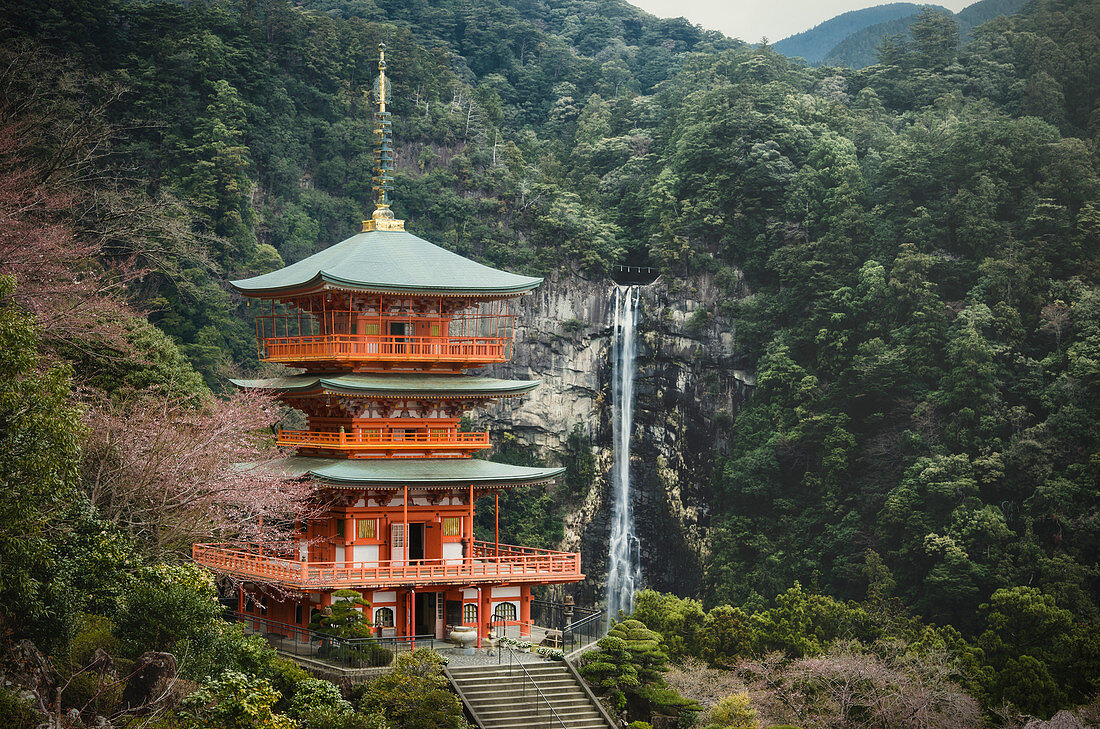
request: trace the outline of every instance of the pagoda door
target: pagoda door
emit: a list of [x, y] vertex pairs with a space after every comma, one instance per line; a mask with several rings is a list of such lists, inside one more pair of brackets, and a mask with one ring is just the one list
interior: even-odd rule
[[407, 334], [408, 324], [404, 322], [389, 322], [389, 334], [393, 339], [394, 354], [402, 354], [406, 352], [405, 338]]
[[392, 563], [396, 565], [406, 564], [407, 560], [405, 536], [405, 525], [401, 523], [392, 523], [390, 526], [390, 558]]
[[425, 558], [425, 523], [413, 523], [409, 525], [409, 538], [408, 543], [409, 553], [408, 555], [410, 563], [414, 564], [421, 563]]

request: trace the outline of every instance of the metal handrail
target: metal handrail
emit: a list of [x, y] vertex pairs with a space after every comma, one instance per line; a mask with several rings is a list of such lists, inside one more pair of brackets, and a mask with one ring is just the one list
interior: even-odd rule
[[[498, 644], [508, 649], [509, 653], [509, 674], [511, 675], [513, 665], [518, 665], [523, 672], [525, 679], [521, 686], [523, 692], [523, 696], [526, 696], [526, 683], [529, 681], [549, 710], [552, 716], [548, 721], [547, 728], [552, 727], [553, 723], [552, 719], [557, 719], [559, 726], [565, 729], [566, 725], [560, 716], [546, 697], [531, 674], [527, 670], [522, 661], [514, 660], [514, 650], [510, 645]], [[536, 719], [539, 709], [539, 705], [536, 701]]]
[[[393, 656], [400, 652], [414, 650], [416, 640], [434, 649], [435, 636], [431, 635], [348, 638], [321, 632], [302, 626], [269, 619], [261, 615], [235, 610], [226, 611], [237, 621], [255, 632], [257, 623], [263, 628], [262, 632], [267, 635], [278, 636], [292, 641], [291, 646], [282, 646], [283, 652], [298, 656], [302, 655], [297, 649], [303, 644], [309, 646], [307, 653], [308, 657], [313, 657], [314, 644], [321, 646], [327, 644], [338, 649], [339, 662], [340, 666], [346, 668], [350, 657], [354, 655], [356, 650], [372, 644], [388, 649]], [[372, 665], [376, 668], [382, 666]]]

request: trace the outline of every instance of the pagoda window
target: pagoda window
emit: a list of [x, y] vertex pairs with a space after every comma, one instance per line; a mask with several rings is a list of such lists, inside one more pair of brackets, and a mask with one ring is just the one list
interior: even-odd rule
[[344, 520], [338, 516], [335, 520], [335, 536], [338, 538], [343, 538], [345, 535], [345, 531]]
[[373, 540], [378, 538], [377, 519], [356, 519], [357, 534], [356, 535], [358, 539], [369, 539]]
[[394, 612], [392, 608], [386, 607], [380, 607], [375, 612], [375, 626], [394, 628]]
[[463, 607], [463, 623], [476, 623], [477, 619], [478, 607], [476, 603], [466, 603]]
[[462, 520], [461, 517], [444, 517], [442, 520], [442, 535], [445, 537], [460, 537], [462, 532], [461, 527]]
[[303, 624], [304, 616], [303, 604], [299, 603], [295, 605], [295, 617], [294, 619], [296, 624]]
[[502, 602], [495, 607], [493, 619], [502, 619], [506, 621], [515, 621], [517, 618], [517, 614], [516, 605], [511, 602]]

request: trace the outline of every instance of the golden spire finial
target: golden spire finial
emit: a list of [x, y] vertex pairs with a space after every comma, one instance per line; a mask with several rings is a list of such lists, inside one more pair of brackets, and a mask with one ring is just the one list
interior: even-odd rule
[[390, 207], [391, 203], [390, 194], [393, 188], [394, 150], [393, 146], [391, 114], [385, 109], [390, 92], [389, 82], [386, 76], [385, 43], [379, 43], [379, 75], [376, 87], [378, 110], [375, 114], [375, 133], [377, 137], [377, 147], [375, 151], [376, 173], [373, 178], [376, 206], [371, 219], [363, 221], [363, 232], [374, 231], [404, 231], [404, 221], [395, 219]]

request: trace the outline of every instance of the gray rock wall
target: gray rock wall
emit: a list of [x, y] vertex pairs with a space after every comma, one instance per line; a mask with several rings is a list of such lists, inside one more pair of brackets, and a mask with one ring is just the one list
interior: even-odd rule
[[[708, 276], [667, 284], [663, 279], [642, 288], [631, 469], [635, 519], [642, 546], [643, 585], [684, 595], [696, 595], [708, 550], [709, 509], [715, 448], [753, 384], [738, 355], [733, 323], [713, 314], [722, 294]], [[592, 441], [598, 464], [598, 477], [566, 513], [563, 549], [580, 549], [588, 581], [574, 590], [581, 605], [603, 600], [611, 503], [607, 477], [613, 458], [611, 443], [611, 307], [613, 283], [562, 275], [550, 278], [519, 306], [515, 354], [509, 364], [483, 370], [489, 376], [542, 379], [542, 386], [521, 401], [502, 401], [474, 414], [478, 425], [498, 434], [509, 430], [520, 442], [535, 449], [543, 462], [561, 464], [568, 435], [578, 425]]]

